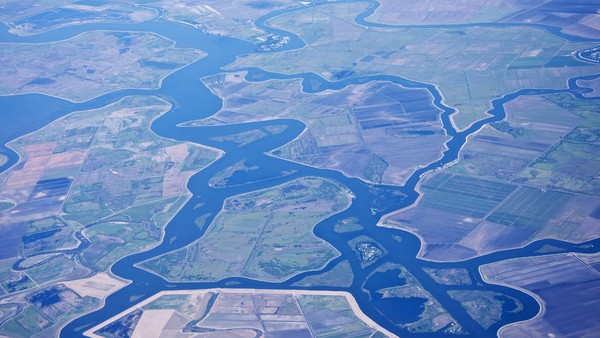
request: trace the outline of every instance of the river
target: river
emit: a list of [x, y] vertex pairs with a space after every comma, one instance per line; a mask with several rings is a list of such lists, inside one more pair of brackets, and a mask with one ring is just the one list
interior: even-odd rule
[[[339, 89], [348, 85], [373, 81], [390, 81], [410, 88], [424, 88], [432, 94], [435, 105], [442, 110], [442, 122], [449, 138], [443, 157], [414, 173], [402, 187], [369, 184], [336, 171], [314, 168], [264, 155], [269, 151], [290, 142], [305, 129], [304, 124], [293, 119], [213, 127], [177, 127], [180, 123], [212, 115], [222, 107], [222, 101], [203, 85], [200, 78], [222, 72], [221, 68], [233, 62], [238, 55], [258, 52], [253, 44], [231, 38], [206, 34], [185, 25], [159, 21], [137, 24], [88, 24], [63, 28], [31, 37], [17, 37], [9, 34], [5, 26], [0, 31], [0, 41], [38, 43], [61, 40], [92, 30], [119, 30], [153, 32], [176, 41], [178, 47], [196, 48], [207, 52], [208, 56], [175, 72], [163, 80], [161, 88], [150, 90], [119, 90], [82, 103], [75, 103], [39, 94], [31, 94], [0, 97], [0, 145], [37, 129], [71, 112], [102, 107], [129, 95], [155, 95], [173, 103], [173, 108], [153, 123], [152, 130], [160, 136], [208, 145], [226, 151], [224, 156], [191, 178], [187, 186], [194, 195], [166, 227], [164, 241], [153, 249], [123, 258], [112, 266], [112, 273], [133, 282], [107, 298], [104, 307], [70, 322], [61, 332], [62, 337], [78, 337], [88, 329], [162, 290], [219, 288], [295, 289], [294, 283], [307, 276], [329, 270], [342, 260], [349, 259], [354, 275], [352, 286], [345, 288], [313, 288], [324, 290], [347, 291], [353, 294], [363, 311], [385, 328], [402, 336], [444, 337], [440, 334], [414, 334], [398, 328], [392, 321], [399, 301], [373, 302], [361, 288], [375, 269], [385, 263], [395, 263], [404, 266], [473, 337], [495, 336], [497, 329], [506, 324], [535, 317], [540, 307], [533, 297], [514, 289], [485, 283], [479, 275], [478, 266], [511, 258], [533, 256], [543, 244], [553, 244], [565, 252], [597, 252], [600, 240], [577, 245], [555, 240], [542, 240], [523, 248], [493, 253], [462, 262], [436, 263], [416, 258], [422, 243], [415, 235], [403, 231], [378, 227], [377, 222], [385, 214], [411, 204], [419, 197], [415, 188], [422, 174], [456, 160], [467, 136], [477, 131], [485, 124], [502, 120], [505, 116], [503, 104], [520, 96], [570, 91], [579, 98], [588, 99], [581, 95], [585, 90], [576, 86], [576, 79], [569, 80], [569, 89], [561, 90], [526, 89], [494, 100], [491, 116], [474, 124], [464, 131], [456, 131], [448, 119], [454, 110], [442, 104], [442, 97], [434, 85], [420, 83], [394, 76], [368, 76], [330, 82], [313, 74], [284, 75], [271, 73], [258, 69], [248, 69], [248, 80], [259, 74], [262, 79], [299, 78], [304, 81], [317, 80], [323, 83], [318, 90]], [[315, 234], [332, 244], [342, 254], [320, 271], [302, 273], [282, 283], [270, 283], [235, 277], [212, 283], [172, 283], [134, 266], [139, 262], [184, 246], [203, 235], [206, 228], [200, 229], [192, 221], [201, 215], [210, 214], [207, 224], [216, 216], [228, 196], [271, 187], [302, 176], [316, 176], [335, 180], [350, 189], [356, 198], [348, 209], [321, 222], [314, 229]], [[505, 312], [499, 322], [486, 330], [477, 324], [457, 301], [453, 300], [445, 291], [456, 288], [437, 284], [423, 271], [423, 267], [436, 268], [466, 268], [478, 283], [465, 289], [495, 291], [518, 299], [523, 305], [522, 311], [515, 313]], [[371, 237], [387, 250], [388, 254], [364, 270], [346, 241], [361, 234]], [[215, 174], [240, 161], [257, 167], [235, 185], [221, 189], [211, 188], [207, 182]], [[284, 127], [280, 133], [267, 133], [266, 137], [245, 145], [214, 140], [215, 136], [230, 135], [276, 125]], [[256, 21], [259, 27], [272, 32], [291, 36], [291, 41], [278, 51], [303, 47], [303, 41], [295, 35], [270, 28], [266, 23], [270, 18], [295, 10], [289, 9], [268, 15]], [[340, 234], [333, 231], [334, 223], [348, 217], [355, 217], [365, 228], [358, 233]], [[0, 171], [6, 170], [19, 159], [15, 153], [4, 146], [0, 151], [10, 158]], [[416, 306], [407, 310], [403, 317], [415, 319], [422, 309]], [[364, 19], [375, 9], [373, 4], [356, 20], [369, 25]], [[373, 287], [374, 282], [369, 282], [366, 288]], [[202, 207], [193, 207], [202, 202]]]

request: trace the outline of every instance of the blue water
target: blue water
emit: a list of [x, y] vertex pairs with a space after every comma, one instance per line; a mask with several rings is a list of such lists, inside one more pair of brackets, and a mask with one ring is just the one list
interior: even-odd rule
[[[360, 180], [347, 177], [336, 171], [312, 168], [267, 156], [266, 152], [290, 142], [305, 129], [304, 123], [294, 120], [282, 120], [213, 127], [176, 127], [180, 123], [214, 114], [222, 107], [222, 101], [208, 90], [198, 79], [221, 72], [222, 67], [234, 61], [236, 56], [256, 52], [256, 45], [225, 37], [208, 35], [186, 26], [159, 21], [132, 25], [92, 24], [63, 28], [36, 36], [22, 38], [10, 35], [5, 29], [0, 31], [0, 42], [44, 42], [64, 39], [93, 29], [151, 31], [175, 40], [178, 47], [189, 47], [204, 50], [208, 56], [170, 75], [158, 90], [120, 90], [83, 103], [74, 103], [38, 94], [0, 97], [0, 144], [5, 143], [19, 136], [38, 129], [57, 118], [74, 111], [102, 107], [128, 95], [155, 95], [173, 103], [173, 109], [155, 121], [151, 128], [159, 135], [183, 141], [192, 141], [225, 150], [225, 156], [191, 178], [188, 185], [194, 196], [166, 227], [164, 241], [156, 248], [123, 258], [112, 266], [112, 273], [133, 282], [109, 297], [104, 307], [71, 322], [60, 332], [63, 337], [80, 337], [82, 332], [162, 290], [226, 287], [283, 289], [294, 289], [293, 283], [316, 272], [303, 273], [282, 283], [270, 283], [235, 277], [212, 283], [171, 283], [136, 267], [136, 263], [186, 245], [203, 235], [206, 228], [199, 228], [189, 221], [210, 213], [206, 225], [212, 221], [226, 198], [238, 194], [277, 185], [302, 176], [317, 176], [336, 180], [350, 189], [357, 198], [348, 209], [319, 223], [315, 228], [315, 234], [331, 243], [350, 262], [355, 278], [350, 288], [313, 287], [313, 289], [350, 291], [363, 311], [384, 327], [402, 336], [444, 337], [443, 334], [413, 334], [396, 325], [416, 320], [423, 309], [423, 299], [416, 298], [409, 300], [399, 298], [383, 299], [371, 295], [382, 286], [402, 285], [405, 281], [388, 273], [369, 275], [383, 263], [401, 264], [442, 304], [472, 337], [494, 336], [499, 327], [510, 322], [532, 318], [540, 310], [537, 302], [531, 297], [515, 289], [485, 283], [478, 274], [478, 266], [510, 258], [532, 256], [545, 244], [556, 245], [558, 252], [598, 252], [600, 239], [579, 245], [553, 240], [540, 241], [523, 248], [495, 253], [456, 263], [436, 263], [416, 259], [421, 244], [418, 238], [410, 233], [376, 226], [382, 215], [413, 203], [418, 196], [415, 189], [421, 175], [455, 160], [467, 136], [479, 130], [484, 124], [502, 120], [505, 116], [503, 104], [522, 95], [537, 95], [545, 93], [570, 92], [580, 98], [586, 90], [578, 87], [572, 78], [568, 90], [527, 89], [493, 100], [492, 116], [476, 123], [463, 132], [452, 128], [449, 117], [455, 110], [442, 104], [442, 97], [435, 87], [394, 76], [351, 77], [332, 82], [311, 73], [288, 75], [271, 73], [258, 69], [250, 69], [246, 79], [251, 80], [301, 78], [306, 92], [314, 92], [374, 81], [390, 81], [411, 88], [421, 88], [431, 92], [434, 104], [442, 110], [441, 121], [450, 139], [442, 158], [412, 175], [403, 187], [368, 184]], [[512, 313], [508, 304], [501, 321], [486, 330], [477, 324], [460, 305], [447, 294], [448, 287], [436, 284], [423, 270], [425, 268], [466, 268], [478, 282], [464, 288], [495, 291], [517, 299], [523, 304], [523, 311]], [[346, 241], [359, 232], [344, 235], [333, 232], [334, 224], [348, 217], [356, 218], [365, 228], [359, 233], [374, 238], [389, 253], [364, 270]], [[241, 161], [259, 168], [244, 175], [231, 177], [235, 184], [226, 188], [214, 189], [207, 185], [209, 179], [226, 168]], [[258, 20], [256, 25], [274, 34], [291, 37], [290, 42], [277, 51], [303, 47], [303, 41], [293, 34], [268, 27], [268, 20], [289, 10], [272, 13]], [[217, 141], [214, 137], [230, 135], [262, 129], [268, 136], [243, 146], [229, 141]], [[16, 162], [17, 155], [5, 147], [0, 150], [9, 156], [9, 162], [0, 169], [5, 170]], [[369, 24], [363, 20], [374, 10], [373, 5], [356, 19], [358, 23]], [[280, 126], [286, 129], [274, 135], [264, 127]], [[320, 272], [331, 270], [341, 259], [335, 259]], [[320, 83], [316, 90], [308, 85], [310, 81]], [[80, 250], [90, 244], [86, 240]], [[566, 36], [557, 30], [553, 34]]]

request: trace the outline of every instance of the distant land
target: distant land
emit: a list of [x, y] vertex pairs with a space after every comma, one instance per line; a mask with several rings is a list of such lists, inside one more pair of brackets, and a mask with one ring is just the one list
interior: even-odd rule
[[13, 337], [494, 337], [589, 337], [599, 330], [600, 220], [600, 19], [597, 1], [527, 0], [410, 1], [406, 0], [199, 0], [60, 0], [48, 2], [7, 0], [0, 7], [0, 177], [0, 336]]

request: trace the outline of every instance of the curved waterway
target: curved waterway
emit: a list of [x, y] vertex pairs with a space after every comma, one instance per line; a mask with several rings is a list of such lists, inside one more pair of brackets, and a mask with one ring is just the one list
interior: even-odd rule
[[[213, 127], [177, 127], [181, 123], [212, 115], [222, 107], [222, 101], [200, 82], [200, 78], [221, 72], [222, 67], [234, 61], [236, 56], [256, 52], [256, 45], [226, 37], [209, 35], [187, 26], [159, 21], [132, 25], [92, 24], [63, 28], [35, 36], [22, 38], [8, 34], [5, 28], [0, 31], [0, 41], [40, 43], [65, 39], [90, 30], [120, 30], [153, 32], [177, 41], [177, 47], [192, 47], [208, 52], [208, 56], [166, 77], [160, 89], [116, 91], [82, 103], [75, 103], [39, 94], [0, 97], [0, 140], [2, 144], [39, 128], [70, 112], [103, 107], [127, 95], [156, 95], [172, 103], [174, 108], [153, 123], [152, 130], [161, 136], [208, 145], [226, 151], [224, 156], [191, 178], [187, 186], [194, 195], [166, 227], [164, 241], [155, 248], [123, 258], [112, 266], [112, 273], [133, 282], [107, 298], [103, 308], [74, 320], [60, 332], [63, 337], [80, 337], [84, 331], [162, 290], [217, 288], [295, 289], [292, 284], [307, 276], [328, 271], [345, 258], [349, 261], [354, 274], [352, 286], [343, 288], [312, 287], [321, 290], [342, 290], [352, 293], [363, 311], [385, 328], [402, 336], [444, 337], [444, 334], [415, 334], [399, 328], [391, 319], [406, 320], [417, 318], [422, 310], [418, 298], [411, 302], [412, 306], [400, 317], [396, 313], [407, 301], [399, 299], [371, 299], [363, 287], [372, 293], [386, 281], [373, 271], [385, 263], [398, 264], [406, 268], [440, 303], [472, 337], [494, 336], [499, 327], [509, 323], [534, 317], [539, 312], [539, 305], [532, 297], [512, 288], [484, 283], [477, 269], [482, 265], [512, 258], [539, 255], [538, 250], [547, 243], [556, 247], [556, 252], [597, 252], [600, 247], [600, 239], [586, 243], [575, 244], [554, 240], [542, 240], [522, 248], [498, 252], [461, 262], [439, 263], [417, 259], [421, 243], [415, 235], [399, 230], [377, 227], [377, 223], [383, 215], [413, 203], [418, 197], [415, 187], [424, 173], [456, 160], [466, 138], [487, 123], [502, 120], [505, 116], [503, 104], [520, 96], [570, 91], [580, 99], [592, 99], [581, 96], [589, 90], [578, 87], [574, 78], [569, 83], [569, 90], [526, 89], [494, 100], [490, 117], [476, 123], [464, 131], [456, 131], [448, 119], [454, 110], [442, 104], [442, 97], [435, 87], [394, 76], [369, 76], [330, 82], [313, 74], [286, 75], [269, 73], [259, 69], [248, 69], [247, 80], [293, 78], [321, 82], [320, 90], [339, 89], [348, 85], [377, 81], [390, 81], [407, 87], [427, 89], [432, 95], [436, 106], [440, 108], [443, 126], [450, 138], [441, 159], [415, 172], [402, 187], [369, 184], [355, 178], [350, 178], [337, 171], [314, 168], [272, 157], [264, 154], [291, 141], [305, 129], [304, 123], [294, 120], [280, 120]], [[356, 197], [348, 209], [321, 222], [314, 229], [315, 234], [335, 246], [341, 255], [320, 271], [306, 272], [280, 283], [271, 283], [236, 277], [212, 283], [172, 283], [135, 266], [139, 262], [185, 246], [201, 236], [222, 207], [223, 201], [230, 196], [274, 186], [302, 176], [316, 176], [335, 180], [350, 189]], [[461, 289], [494, 291], [518, 299], [523, 305], [522, 310], [514, 313], [506, 311], [499, 322], [485, 330], [469, 316], [460, 304], [449, 297], [446, 291], [457, 288], [437, 284], [424, 272], [424, 268], [467, 268], [474, 280], [473, 285], [460, 286]], [[347, 241], [359, 235], [370, 236], [389, 253], [364, 270]], [[241, 161], [258, 168], [237, 179], [235, 185], [219, 189], [210, 187], [207, 180], [226, 168]], [[273, 29], [267, 25], [268, 19], [298, 9], [291, 9], [269, 14], [257, 21], [257, 26], [275, 33], [292, 37], [291, 42], [278, 51], [303, 47], [304, 43], [295, 35]], [[261, 129], [266, 136], [254, 142], [242, 145], [219, 137]], [[363, 230], [342, 234], [333, 232], [334, 223], [352, 216], [364, 226]], [[18, 161], [16, 154], [5, 147], [1, 150], [9, 156], [9, 162], [0, 168], [0, 173]], [[191, 221], [203, 215], [209, 215], [204, 228], [199, 228]]]

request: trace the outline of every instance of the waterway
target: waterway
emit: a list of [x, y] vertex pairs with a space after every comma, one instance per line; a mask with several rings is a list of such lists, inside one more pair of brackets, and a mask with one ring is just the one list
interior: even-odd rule
[[[203, 85], [200, 78], [222, 72], [221, 68], [233, 62], [238, 55], [258, 52], [253, 44], [226, 37], [209, 35], [184, 25], [159, 21], [139, 24], [90, 24], [63, 28], [31, 37], [20, 38], [9, 34], [4, 26], [0, 31], [0, 41], [39, 43], [61, 40], [92, 30], [119, 30], [153, 32], [176, 41], [178, 47], [198, 48], [209, 55], [172, 74], [163, 80], [161, 88], [150, 90], [119, 90], [82, 103], [75, 103], [39, 94], [0, 97], [0, 143], [4, 144], [17, 137], [38, 129], [59, 117], [75, 111], [99, 108], [128, 95], [155, 95], [173, 103], [173, 108], [153, 123], [152, 130], [161, 136], [208, 145], [226, 151], [224, 156], [191, 178], [187, 187], [194, 195], [166, 227], [164, 241], [153, 249], [123, 258], [112, 266], [112, 273], [133, 282], [107, 298], [104, 307], [70, 322], [61, 332], [62, 337], [79, 337], [87, 329], [163, 290], [217, 288], [295, 289], [292, 284], [307, 276], [331, 270], [336, 264], [345, 259], [349, 261], [354, 274], [353, 284], [347, 288], [313, 287], [322, 290], [348, 291], [353, 294], [363, 311], [385, 328], [402, 336], [444, 337], [440, 334], [415, 334], [399, 328], [396, 324], [417, 318], [422, 309], [420, 298], [409, 302], [415, 306], [405, 307], [406, 301], [399, 299], [384, 300], [372, 299], [362, 286], [371, 292], [381, 283], [377, 274], [370, 277], [374, 270], [386, 263], [398, 264], [406, 268], [460, 324], [471, 337], [495, 336], [499, 327], [509, 323], [534, 317], [539, 312], [539, 304], [531, 297], [515, 289], [484, 283], [477, 270], [481, 265], [511, 258], [539, 255], [537, 251], [545, 244], [553, 244], [558, 252], [598, 252], [600, 240], [577, 244], [553, 240], [539, 241], [523, 248], [493, 253], [462, 262], [440, 263], [425, 261], [417, 258], [421, 243], [415, 235], [399, 230], [377, 227], [377, 223], [383, 215], [413, 203], [418, 197], [415, 187], [424, 173], [456, 160], [466, 138], [487, 123], [502, 120], [505, 116], [503, 104], [520, 96], [562, 92], [557, 90], [527, 89], [494, 100], [490, 117], [476, 123], [463, 131], [456, 131], [448, 119], [454, 110], [443, 105], [441, 95], [433, 85], [420, 83], [394, 76], [376, 76], [352, 78], [332, 83], [313, 74], [284, 75], [271, 73], [258, 69], [248, 69], [247, 80], [257, 77], [264, 79], [298, 78], [304, 81], [317, 80], [322, 84], [318, 90], [339, 89], [348, 85], [373, 81], [390, 81], [407, 87], [428, 89], [434, 99], [434, 104], [442, 110], [441, 120], [448, 136], [447, 149], [441, 159], [415, 172], [402, 187], [370, 184], [345, 176], [337, 171], [314, 168], [272, 157], [264, 154], [291, 141], [305, 129], [304, 124], [293, 119], [213, 127], [177, 127], [180, 123], [212, 115], [222, 107], [222, 101]], [[236, 277], [212, 283], [172, 283], [136, 267], [137, 263], [184, 246], [203, 235], [206, 229], [195, 226], [193, 220], [209, 213], [206, 224], [210, 223], [221, 208], [224, 200], [233, 195], [274, 186], [302, 176], [317, 176], [334, 180], [349, 188], [357, 196], [348, 209], [321, 222], [314, 229], [315, 234], [332, 244], [342, 254], [320, 271], [303, 273], [281, 283], [271, 283]], [[463, 307], [446, 293], [451, 288], [437, 284], [424, 272], [424, 268], [466, 268], [477, 282], [464, 289], [495, 291], [519, 300], [524, 308], [516, 313], [505, 312], [498, 323], [487, 329], [482, 328], [466, 312]], [[367, 235], [377, 242], [389, 253], [373, 264], [364, 269], [346, 241], [358, 235]], [[220, 189], [208, 186], [209, 178], [241, 160], [257, 168], [244, 177], [236, 177], [236, 185]], [[293, 34], [272, 29], [267, 20], [295, 9], [270, 14], [258, 20], [257, 25], [268, 31], [291, 37], [290, 43], [276, 51], [303, 47], [303, 41]], [[217, 137], [237, 134], [259, 129], [267, 135], [254, 142], [243, 145]], [[349, 217], [356, 218], [365, 228], [357, 232], [340, 234], [333, 231], [334, 223]], [[9, 157], [9, 162], [0, 168], [0, 172], [6, 170], [18, 160], [18, 156], [5, 146], [1, 151]], [[573, 78], [564, 92], [570, 92], [582, 99], [586, 90], [578, 87]], [[399, 307], [405, 311], [401, 316], [397, 312]]]

